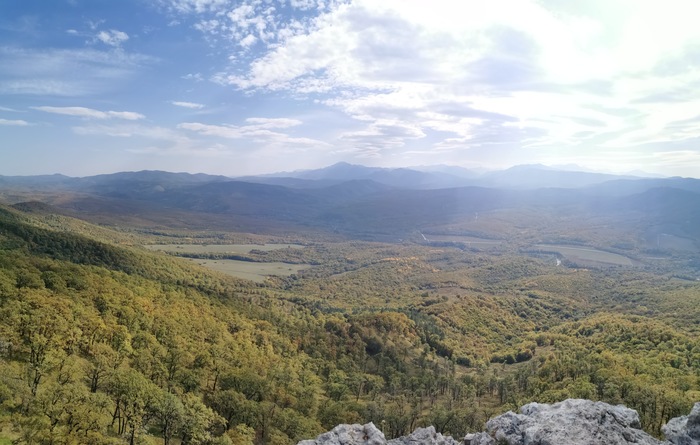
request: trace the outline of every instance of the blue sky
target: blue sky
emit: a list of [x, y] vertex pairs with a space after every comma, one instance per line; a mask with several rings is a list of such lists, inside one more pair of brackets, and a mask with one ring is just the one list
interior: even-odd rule
[[615, 172], [639, 170], [669, 175], [700, 176], [700, 26], [700, 3], [694, 0], [589, 0], [585, 1], [535, 0], [346, 0], [7, 0], [0, 2], [0, 175], [64, 173], [73, 176], [146, 169], [238, 175], [321, 167], [340, 161], [386, 167], [443, 164], [475, 168], [503, 168], [522, 163], [569, 164]]

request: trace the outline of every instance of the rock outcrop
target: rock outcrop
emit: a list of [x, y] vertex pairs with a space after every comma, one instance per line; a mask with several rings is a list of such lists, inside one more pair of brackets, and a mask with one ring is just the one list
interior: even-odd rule
[[388, 441], [387, 445], [459, 445], [462, 443], [449, 436], [444, 436], [441, 434], [436, 432], [434, 426], [430, 426], [425, 428], [418, 428], [410, 435]]
[[530, 403], [521, 407], [520, 414], [509, 412], [491, 419], [486, 424], [487, 432], [469, 433], [462, 441], [436, 432], [434, 427], [420, 428], [407, 436], [387, 441], [382, 432], [371, 423], [364, 425], [341, 425], [313, 440], [301, 441], [298, 445], [500, 445], [694, 445], [700, 445], [700, 403], [696, 403], [690, 415], [670, 420], [662, 429], [668, 441], [662, 442], [641, 430], [637, 412], [621, 405], [615, 406], [606, 403], [577, 399], [570, 399], [559, 403], [551, 404]]
[[613, 406], [606, 403], [577, 399], [570, 399], [553, 405], [533, 403], [520, 407], [521, 414], [509, 412], [488, 421], [486, 426], [491, 443], [483, 436], [477, 436], [478, 442], [473, 441], [467, 445], [482, 445], [504, 443], [511, 445], [548, 445], [571, 444], [592, 445], [597, 444], [620, 445], [632, 444], [645, 445], [659, 445], [663, 443], [640, 429], [640, 424], [637, 412], [621, 405]]
[[314, 440], [303, 440], [296, 445], [386, 445], [387, 443], [383, 433], [372, 423], [363, 425], [356, 424], [350, 425], [345, 424], [336, 426], [333, 430], [320, 435]]
[[418, 428], [410, 435], [387, 441], [383, 433], [372, 423], [362, 425], [357, 424], [349, 425], [339, 425], [329, 432], [320, 435], [314, 440], [305, 440], [298, 443], [298, 445], [459, 445], [462, 443], [448, 436], [444, 436], [436, 432], [434, 427], [430, 426], [426, 428]]
[[689, 415], [675, 418], [670, 420], [667, 424], [662, 427], [662, 431], [668, 440], [675, 445], [700, 445], [700, 402], [695, 404]]

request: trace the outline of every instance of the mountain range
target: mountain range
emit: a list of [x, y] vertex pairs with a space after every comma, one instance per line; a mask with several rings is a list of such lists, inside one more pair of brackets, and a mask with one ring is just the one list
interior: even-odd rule
[[[529, 433], [553, 443], [642, 443], [640, 427], [658, 437], [665, 422], [678, 426], [687, 420], [668, 421], [687, 412], [698, 397], [700, 302], [700, 180], [684, 178], [638, 178], [528, 166], [475, 176], [458, 170], [377, 169], [341, 164], [318, 170], [255, 179], [156, 171], [126, 172], [80, 178], [62, 176], [0, 177], [0, 443], [130, 443], [293, 444], [341, 424], [374, 423], [382, 427], [353, 434], [362, 442], [406, 435], [417, 425], [437, 426], [388, 444], [447, 442], [447, 433], [473, 444], [518, 443]], [[576, 399], [546, 407], [540, 403], [483, 423], [497, 412], [531, 400], [548, 403], [573, 397], [627, 404], [640, 413]], [[265, 277], [256, 282], [239, 272], [253, 269]], [[322, 444], [333, 432], [309, 443]], [[457, 181], [450, 187], [426, 186]]]
[[[352, 238], [397, 240], [414, 237], [423, 231], [473, 233], [501, 239], [518, 228], [518, 218], [534, 218], [550, 230], [542, 232], [550, 235], [575, 232], [580, 222], [605, 224], [637, 232], [638, 237], [653, 237], [663, 233], [684, 238], [696, 243], [700, 238], [700, 180], [689, 178], [649, 178], [557, 169], [539, 165], [523, 165], [496, 172], [482, 173], [454, 167], [397, 168], [391, 169], [339, 163], [322, 169], [249, 177], [230, 178], [223, 176], [155, 171], [126, 172], [77, 178], [60, 175], [20, 177], [0, 176], [0, 193], [3, 201], [12, 204], [29, 201], [41, 201], [54, 209], [105, 224], [116, 224], [125, 217], [144, 226], [173, 225], [179, 221], [188, 227], [221, 228], [261, 232], [274, 229], [315, 231]], [[491, 224], [483, 216], [491, 214]]]
[[636, 179], [644, 176], [621, 175], [584, 171], [572, 166], [568, 169], [560, 169], [538, 164], [515, 166], [505, 170], [484, 172], [453, 166], [422, 166], [407, 168], [391, 168], [369, 167], [341, 162], [321, 169], [284, 172], [267, 175], [241, 177], [240, 180], [298, 187], [304, 187], [324, 185], [351, 180], [370, 180], [383, 184], [399, 188], [420, 189], [433, 189], [470, 186], [517, 188], [566, 187], [580, 187], [617, 179]]

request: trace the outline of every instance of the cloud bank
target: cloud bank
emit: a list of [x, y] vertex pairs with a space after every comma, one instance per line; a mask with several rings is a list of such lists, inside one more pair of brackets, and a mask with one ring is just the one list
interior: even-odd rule
[[700, 4], [677, 0], [662, 5], [654, 1], [595, 1], [573, 4], [549, 1], [496, 0], [491, 2], [437, 0], [429, 2], [414, 0], [293, 1], [283, 6], [255, 1], [244, 2], [177, 0], [170, 6], [179, 13], [196, 17], [196, 29], [209, 37], [229, 44], [231, 64], [212, 78], [217, 82], [242, 91], [280, 93], [311, 100], [340, 111], [361, 125], [362, 129], [341, 133], [336, 141], [364, 154], [423, 144], [423, 153], [444, 153], [483, 149], [484, 145], [505, 146], [522, 151], [531, 150], [554, 159], [570, 148], [600, 153], [651, 144], [692, 140], [700, 137], [700, 90], [689, 85], [700, 86], [700, 32], [690, 11], [700, 12]]

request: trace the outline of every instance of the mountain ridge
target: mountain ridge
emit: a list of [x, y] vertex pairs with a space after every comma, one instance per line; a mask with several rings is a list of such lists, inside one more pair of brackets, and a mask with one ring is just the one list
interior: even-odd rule
[[[146, 225], [188, 221], [188, 227], [200, 220], [219, 227], [229, 226], [252, 231], [265, 227], [288, 224], [346, 237], [360, 236], [388, 240], [406, 239], [427, 228], [459, 226], [467, 230], [478, 226], [477, 215], [485, 212], [538, 213], [554, 222], [554, 215], [561, 210], [583, 221], [604, 217], [623, 227], [664, 227], [662, 232], [700, 240], [700, 232], [686, 223], [700, 217], [700, 180], [689, 178], [634, 178], [579, 172], [569, 172], [527, 165], [475, 178], [463, 178], [408, 169], [385, 169], [360, 166], [344, 163], [305, 173], [306, 178], [281, 177], [245, 180], [221, 176], [157, 171], [125, 172], [81, 178], [53, 177], [23, 178], [0, 177], [0, 199], [9, 204], [30, 201], [41, 201], [63, 211], [89, 218], [103, 218], [111, 213], [115, 222], [123, 218], [139, 219]], [[508, 223], [514, 231], [517, 220]], [[196, 213], [197, 218], [182, 217]]]
[[384, 167], [367, 167], [362, 165], [340, 162], [323, 168], [245, 177], [264, 182], [279, 181], [283, 179], [339, 181], [354, 179], [371, 179], [384, 184], [402, 188], [417, 188], [421, 189], [442, 188], [476, 185], [476, 186], [529, 188], [550, 187], [554, 186], [565, 187], [582, 187], [616, 179], [635, 179], [637, 176], [577, 170], [570, 170], [538, 164], [529, 164], [517, 165], [503, 170], [478, 172], [454, 166], [427, 166], [388, 168]]

